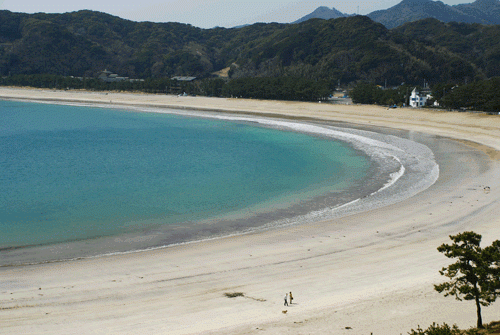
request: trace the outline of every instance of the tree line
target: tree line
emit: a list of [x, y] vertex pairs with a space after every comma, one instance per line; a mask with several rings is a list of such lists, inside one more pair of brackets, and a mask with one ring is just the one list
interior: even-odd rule
[[243, 98], [269, 99], [276, 100], [305, 101], [317, 101], [326, 100], [330, 95], [333, 88], [333, 84], [326, 81], [313, 80], [304, 78], [290, 77], [279, 77], [277, 78], [242, 78], [231, 80], [223, 87], [222, 91], [224, 96]]
[[401, 106], [408, 105], [408, 98], [413, 88], [408, 85], [401, 85], [395, 88], [386, 89], [373, 83], [360, 82], [352, 88], [349, 94], [354, 103], [367, 104], [390, 105], [388, 106], [396, 105]]
[[[471, 83], [459, 85], [452, 83], [439, 83], [432, 85], [431, 90], [432, 99], [427, 100], [427, 106], [431, 106], [436, 100], [440, 107], [448, 109], [479, 111], [495, 114], [500, 112], [500, 81], [500, 77], [494, 77], [489, 79], [475, 81]], [[359, 82], [353, 88], [350, 93], [354, 103], [367, 104], [390, 105], [408, 105], [408, 100], [412, 90], [416, 86], [406, 85], [402, 85], [395, 88], [386, 89], [373, 83]]]
[[26, 75], [21, 74], [5, 77], [0, 77], [0, 86], [13, 86], [56, 89], [84, 89], [102, 91], [139, 91], [149, 93], [162, 93], [166, 92], [166, 88], [173, 86], [173, 81], [169, 79], [147, 79], [143, 81], [129, 81], [105, 82], [96, 78], [89, 78], [81, 77], [79, 78], [48, 74], [36, 74]]
[[478, 111], [484, 111], [490, 113], [496, 113], [500, 112], [500, 77], [495, 77], [490, 79], [481, 81], [473, 82], [469, 84], [460, 86], [448, 84], [442, 85], [436, 85], [433, 93], [436, 97], [440, 97], [439, 102], [442, 107], [454, 109], [462, 109]]
[[59, 89], [81, 89], [101, 91], [133, 91], [149, 93], [184, 94], [209, 96], [283, 100], [298, 101], [315, 101], [327, 99], [334, 86], [332, 82], [314, 80], [303, 78], [286, 77], [270, 78], [242, 78], [231, 80], [208, 78], [193, 82], [186, 82], [163, 78], [151, 78], [141, 81], [133, 81], [105, 82], [96, 78], [79, 78], [45, 74], [17, 75], [5, 77], [0, 77], [0, 86], [26, 86], [38, 88]]

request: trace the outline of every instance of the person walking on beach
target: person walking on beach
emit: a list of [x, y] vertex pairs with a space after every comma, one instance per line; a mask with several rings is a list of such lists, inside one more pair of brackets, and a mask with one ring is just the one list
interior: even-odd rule
[[292, 293], [290, 290], [289, 295], [289, 303], [292, 304], [293, 296], [292, 297]]
[[288, 294], [287, 292], [284, 298], [284, 306], [288, 306]]

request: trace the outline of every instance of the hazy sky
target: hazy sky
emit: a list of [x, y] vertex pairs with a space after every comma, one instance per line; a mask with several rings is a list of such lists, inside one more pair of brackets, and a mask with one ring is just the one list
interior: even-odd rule
[[[175, 22], [187, 23], [202, 28], [211, 28], [215, 26], [228, 27], [259, 22], [292, 22], [310, 13], [319, 6], [333, 7], [344, 13], [357, 13], [359, 8], [359, 14], [367, 14], [378, 9], [386, 9], [395, 5], [402, 0], [381, 0], [376, 2], [368, 0], [312, 0], [308, 1], [302, 0], [138, 0], [92, 0], [82, 1], [60, 0], [0, 0], [0, 8], [16, 12], [33, 13], [37, 12], [56, 13], [61, 13], [87, 9], [104, 12], [134, 21]], [[452, 5], [471, 2], [475, 0], [443, 0], [444, 4]]]

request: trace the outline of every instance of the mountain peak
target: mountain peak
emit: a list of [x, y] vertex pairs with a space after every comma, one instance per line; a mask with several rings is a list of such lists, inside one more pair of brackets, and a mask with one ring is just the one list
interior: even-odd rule
[[[376, 22], [381, 23], [390, 29], [406, 23], [423, 19], [432, 18], [436, 19], [442, 22], [457, 22], [487, 24], [500, 24], [500, 0], [476, 0], [471, 3], [450, 6], [445, 4], [441, 1], [427, 0], [404, 0], [389, 9], [376, 11], [366, 15]], [[340, 12], [334, 8], [331, 9], [325, 6], [319, 7], [310, 14], [292, 23], [299, 23], [314, 18], [329, 19], [352, 16]]]
[[313, 18], [327, 19], [333, 19], [343, 17], [349, 16], [339, 11], [334, 8], [329, 8], [325, 6], [320, 6], [311, 13], [305, 16], [294, 22], [292, 23], [298, 23], [306, 21]]

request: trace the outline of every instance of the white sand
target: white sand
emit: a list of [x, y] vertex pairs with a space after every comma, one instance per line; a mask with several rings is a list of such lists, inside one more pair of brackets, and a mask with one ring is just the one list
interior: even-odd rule
[[[370, 106], [342, 106], [325, 104], [127, 94], [80, 93], [0, 88], [0, 97], [149, 105], [274, 114], [287, 117], [303, 117], [409, 130], [475, 142], [474, 146], [489, 154], [491, 160], [484, 165], [474, 149], [466, 147], [454, 162], [441, 166], [441, 175], [436, 184], [412, 198], [397, 204], [331, 221], [146, 252], [51, 264], [0, 268], [0, 334], [291, 334], [405, 334], [419, 324], [425, 328], [433, 322], [455, 324], [467, 329], [477, 323], [474, 302], [458, 302], [434, 292], [432, 284], [443, 281], [437, 270], [451, 262], [435, 249], [442, 243], [449, 241], [448, 235], [471, 229], [483, 235], [484, 246], [500, 238], [499, 200], [500, 196], [500, 116], [402, 109], [392, 110]], [[499, 320], [500, 302], [483, 309], [483, 322]], [[288, 307], [282, 305], [286, 291], [293, 291], [294, 304]], [[243, 292], [246, 296], [230, 299], [224, 296], [225, 292]], [[488, 194], [483, 189], [485, 185], [492, 187]]]

